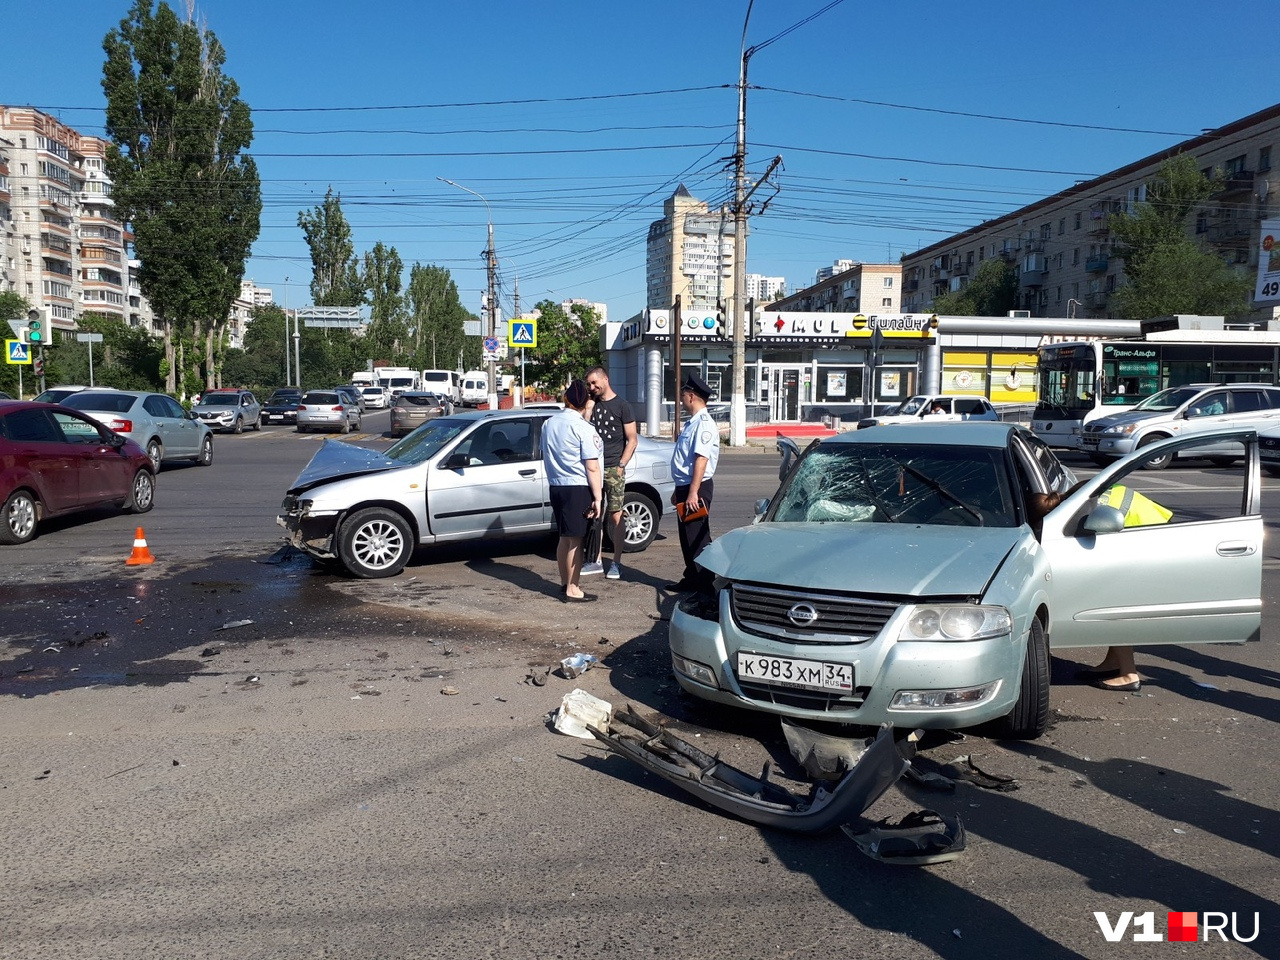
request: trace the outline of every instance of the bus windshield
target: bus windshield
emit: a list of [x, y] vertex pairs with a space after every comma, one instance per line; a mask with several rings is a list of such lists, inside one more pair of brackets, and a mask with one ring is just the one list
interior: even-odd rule
[[1069, 416], [1074, 412], [1088, 411], [1094, 408], [1095, 370], [1093, 354], [1089, 351], [1078, 354], [1061, 356], [1043, 355], [1039, 366], [1039, 396], [1036, 417], [1043, 416], [1039, 411], [1046, 410], [1045, 417], [1051, 412], [1060, 416]]

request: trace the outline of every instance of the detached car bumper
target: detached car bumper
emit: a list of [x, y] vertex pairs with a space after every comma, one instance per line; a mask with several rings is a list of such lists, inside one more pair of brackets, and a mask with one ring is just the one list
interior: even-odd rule
[[[1003, 717], [1012, 710], [1017, 697], [1023, 644], [1008, 635], [975, 641], [896, 641], [893, 621], [871, 639], [857, 643], [794, 643], [743, 631], [734, 623], [727, 591], [722, 591], [714, 607], [709, 600], [690, 597], [676, 605], [670, 624], [669, 638], [673, 669], [680, 687], [694, 696], [719, 703], [801, 719], [813, 719], [871, 726], [889, 722], [899, 727], [950, 729], [975, 725]], [[790, 684], [784, 679], [740, 676], [738, 652], [785, 660], [852, 666], [851, 690], [820, 690]], [[909, 701], [941, 696], [955, 702], [929, 707], [895, 705], [899, 694]], [[717, 610], [719, 619], [707, 619]]]

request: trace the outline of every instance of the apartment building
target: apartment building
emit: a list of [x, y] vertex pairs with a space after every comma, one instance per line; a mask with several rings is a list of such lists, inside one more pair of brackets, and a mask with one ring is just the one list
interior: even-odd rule
[[857, 262], [849, 259], [838, 259], [830, 266], [818, 268], [815, 272], [815, 278], [814, 283], [819, 284], [826, 280], [830, 279], [838, 274], [844, 273], [854, 268]]
[[110, 181], [105, 168], [106, 143], [98, 138], [85, 136], [33, 108], [0, 106], [0, 165], [5, 171], [5, 189], [0, 190], [0, 284], [49, 312], [54, 332], [75, 330], [76, 318], [88, 311], [126, 319], [130, 313], [128, 298], [129, 276], [125, 229], [115, 217]]
[[[930, 313], [934, 298], [963, 288], [986, 258], [1001, 258], [1015, 267], [1019, 284], [1018, 307], [1035, 316], [1112, 318], [1111, 296], [1124, 279], [1123, 265], [1114, 254], [1114, 240], [1108, 227], [1109, 215], [1128, 211], [1146, 198], [1146, 185], [1167, 158], [1184, 153], [1193, 155], [1205, 174], [1221, 177], [1221, 189], [1202, 206], [1189, 230], [1210, 249], [1245, 273], [1257, 271], [1261, 219], [1277, 215], [1277, 188], [1272, 170], [1272, 150], [1280, 136], [1280, 103], [1213, 130], [926, 247], [902, 258], [902, 311]], [[1271, 319], [1272, 306], [1255, 304], [1253, 320]]]
[[758, 304], [767, 304], [786, 295], [786, 282], [784, 277], [767, 277], [760, 274], [746, 274], [746, 296], [748, 300], [753, 300]]
[[647, 240], [646, 259], [647, 304], [656, 308], [668, 308], [680, 295], [684, 309], [715, 309], [718, 301], [730, 301], [733, 295], [734, 273], [733, 255], [734, 219], [726, 207], [712, 211], [706, 202], [695, 199], [682, 183], [672, 196], [664, 202], [663, 218], [650, 224]]
[[843, 271], [834, 274], [809, 287], [771, 303], [769, 308], [775, 311], [829, 313], [895, 314], [900, 312], [902, 266], [898, 264], [866, 264], [853, 261], [836, 261], [849, 264]]

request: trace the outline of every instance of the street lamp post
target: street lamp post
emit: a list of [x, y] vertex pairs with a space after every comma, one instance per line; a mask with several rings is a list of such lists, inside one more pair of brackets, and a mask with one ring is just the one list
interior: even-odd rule
[[[488, 221], [488, 245], [483, 254], [487, 268], [487, 310], [488, 314], [487, 333], [488, 338], [497, 338], [496, 261], [492, 215], [490, 206], [486, 198], [476, 191], [443, 177], [437, 179], [475, 196], [485, 203]], [[496, 362], [491, 354], [487, 364], [489, 403], [490, 410], [498, 407], [496, 372]]]
[[749, 1], [743, 28], [741, 47], [736, 144], [734, 159], [734, 227], [733, 248], [734, 270], [733, 293], [733, 331], [731, 365], [730, 440], [731, 446], [744, 446], [746, 442], [745, 365], [745, 338], [748, 319], [745, 315], [746, 291], [746, 237], [747, 221], [745, 172], [746, 150], [746, 86], [748, 63], [754, 49], [746, 47], [746, 35], [752, 5]]
[[285, 347], [284, 364], [284, 374], [285, 386], [288, 386], [291, 373], [290, 350], [290, 335], [288, 319], [288, 294], [289, 276], [284, 277], [284, 296], [283, 307], [284, 329], [284, 343]]

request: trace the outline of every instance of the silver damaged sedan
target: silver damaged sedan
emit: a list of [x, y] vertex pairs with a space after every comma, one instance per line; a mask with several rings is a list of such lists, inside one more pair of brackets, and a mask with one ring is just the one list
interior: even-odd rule
[[[468, 412], [431, 419], [383, 452], [327, 440], [288, 490], [277, 519], [291, 544], [317, 559], [338, 560], [351, 575], [364, 578], [393, 577], [408, 562], [417, 546], [432, 543], [536, 534], [553, 531], [553, 518], [540, 445], [541, 427], [555, 410], [502, 410]], [[671, 443], [642, 437], [627, 470], [624, 510], [624, 551], [644, 550], [654, 538], [675, 487], [670, 474]]]
[[[851, 432], [815, 443], [789, 468], [774, 499], [759, 502], [757, 522], [716, 539], [697, 560], [717, 576], [715, 596], [687, 596], [672, 614], [669, 636], [674, 671], [683, 689], [707, 700], [794, 717], [867, 725], [891, 722], [902, 728], [959, 728], [997, 720], [1003, 736], [1034, 739], [1048, 726], [1050, 647], [1232, 642], [1257, 638], [1260, 629], [1262, 536], [1257, 435], [1249, 431], [1166, 439], [1108, 467], [1081, 484], [1031, 432], [1008, 423], [924, 423]], [[1154, 453], [1181, 454], [1205, 443], [1231, 443], [1241, 463], [1214, 476], [1232, 488], [1209, 499], [1195, 484], [1161, 484], [1141, 468]]]

